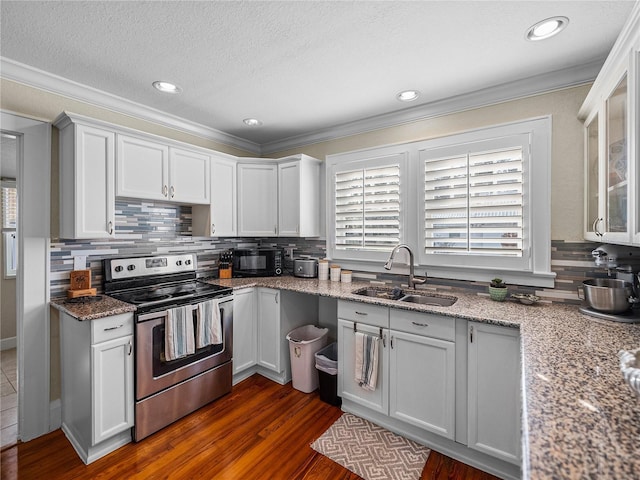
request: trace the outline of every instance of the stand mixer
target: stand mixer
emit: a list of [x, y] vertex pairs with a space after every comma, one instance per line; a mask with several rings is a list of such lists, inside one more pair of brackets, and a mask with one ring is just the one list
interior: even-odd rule
[[[601, 283], [615, 282], [617, 287], [622, 284], [626, 285], [625, 289], [619, 288], [612, 288], [608, 291], [618, 294], [622, 291], [628, 292], [623, 301], [628, 302], [628, 308], [623, 307], [624, 311], [612, 313], [595, 308], [590, 302], [589, 295], [584, 295], [590, 306], [579, 307], [581, 312], [595, 317], [621, 322], [633, 323], [640, 322], [640, 248], [604, 244], [591, 251], [596, 266], [606, 269], [608, 276], [617, 280], [600, 280]], [[584, 290], [588, 288], [600, 290], [599, 295], [603, 291], [607, 292], [607, 287], [600, 285], [594, 287], [593, 282], [599, 279], [583, 282]]]

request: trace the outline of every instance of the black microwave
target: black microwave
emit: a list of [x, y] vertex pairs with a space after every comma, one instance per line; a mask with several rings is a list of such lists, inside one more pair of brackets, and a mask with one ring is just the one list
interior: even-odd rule
[[233, 252], [233, 277], [252, 277], [275, 276], [282, 275], [283, 267], [283, 253], [281, 249], [275, 248], [253, 248], [249, 249], [235, 249]]

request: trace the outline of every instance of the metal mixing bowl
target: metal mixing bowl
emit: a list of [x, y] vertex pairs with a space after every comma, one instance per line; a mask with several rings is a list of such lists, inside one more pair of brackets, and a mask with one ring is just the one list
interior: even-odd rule
[[[596, 310], [608, 313], [622, 313], [632, 308], [628, 298], [633, 296], [633, 287], [631, 283], [616, 279], [597, 278], [584, 281], [582, 287], [578, 287], [578, 294], [580, 298], [585, 300], [590, 307]], [[580, 289], [583, 289], [584, 297], [580, 297]]]

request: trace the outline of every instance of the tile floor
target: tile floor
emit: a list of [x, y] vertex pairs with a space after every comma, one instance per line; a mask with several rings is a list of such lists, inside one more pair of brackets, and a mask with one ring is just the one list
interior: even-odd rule
[[17, 369], [16, 348], [12, 349], [0, 351], [0, 426], [1, 448], [17, 443]]

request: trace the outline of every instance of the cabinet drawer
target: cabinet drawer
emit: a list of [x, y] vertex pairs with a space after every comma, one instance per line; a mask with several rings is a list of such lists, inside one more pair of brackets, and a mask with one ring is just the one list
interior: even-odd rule
[[91, 320], [91, 345], [128, 335], [133, 335], [133, 313], [123, 313], [125, 314], [116, 315], [93, 320]]
[[419, 335], [453, 341], [455, 340], [455, 319], [450, 317], [391, 309], [390, 318], [390, 328], [394, 330], [402, 331]]
[[338, 304], [338, 319], [350, 320], [357, 323], [364, 323], [384, 328], [388, 328], [389, 324], [389, 308], [357, 302], [339, 301]]

